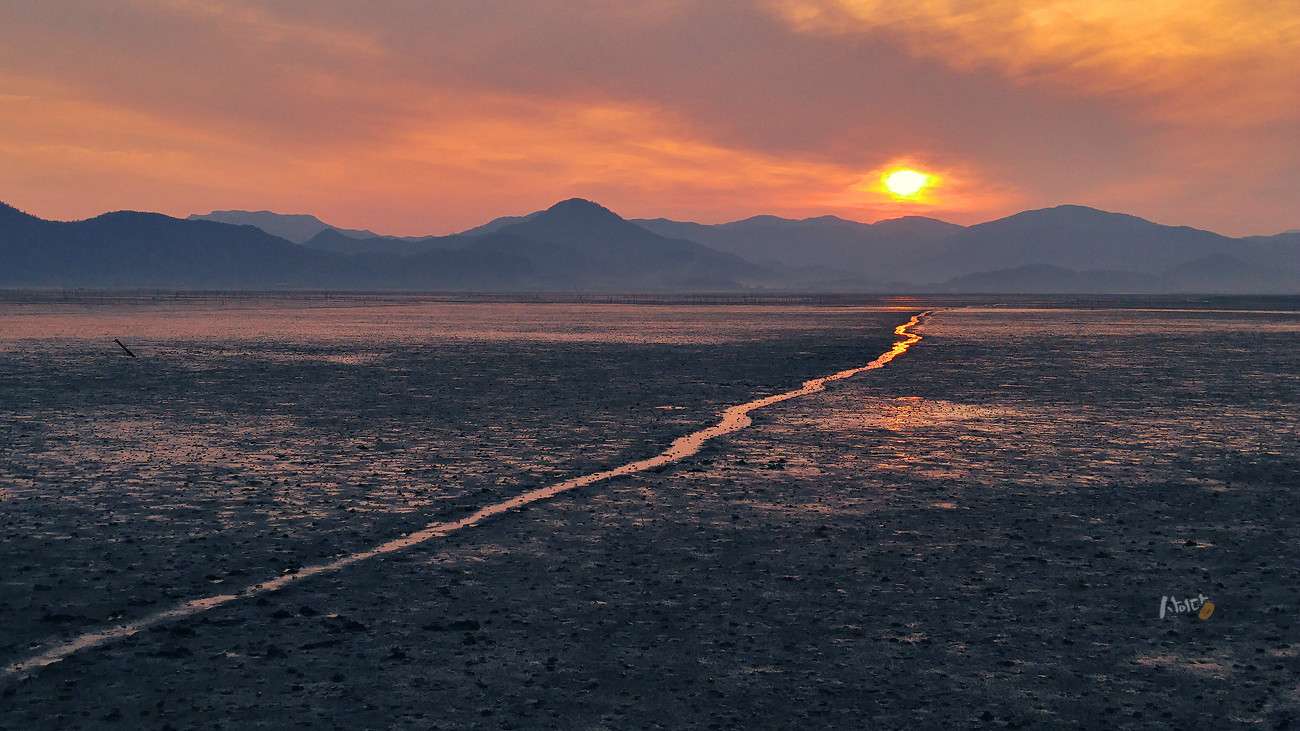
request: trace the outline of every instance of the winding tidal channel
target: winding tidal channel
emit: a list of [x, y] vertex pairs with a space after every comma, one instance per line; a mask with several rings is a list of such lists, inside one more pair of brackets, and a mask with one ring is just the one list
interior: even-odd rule
[[720, 421], [712, 426], [679, 438], [658, 455], [527, 492], [507, 500], [484, 507], [461, 519], [431, 524], [420, 530], [388, 541], [368, 550], [347, 555], [327, 563], [304, 567], [296, 572], [248, 586], [240, 591], [195, 599], [138, 620], [87, 633], [53, 646], [34, 656], [5, 667], [3, 673], [8, 678], [21, 677], [58, 662], [78, 652], [137, 634], [143, 630], [174, 620], [185, 618], [234, 601], [276, 591], [294, 582], [320, 574], [336, 571], [375, 557], [398, 552], [477, 524], [489, 518], [590, 484], [671, 464], [696, 454], [711, 439], [738, 431], [751, 425], [750, 411], [824, 390], [825, 384], [883, 367], [922, 339], [912, 330], [933, 312], [918, 313], [893, 331], [899, 339], [889, 350], [865, 365], [804, 382], [800, 388], [730, 407], [723, 412]]

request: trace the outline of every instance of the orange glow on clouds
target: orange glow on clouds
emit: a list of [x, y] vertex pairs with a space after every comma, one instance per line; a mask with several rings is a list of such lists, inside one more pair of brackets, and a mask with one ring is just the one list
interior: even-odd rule
[[897, 35], [914, 55], [936, 58], [964, 71], [990, 67], [1023, 83], [1061, 84], [1091, 94], [1114, 94], [1140, 100], [1159, 118], [1185, 121], [1188, 115], [1202, 120], [1231, 124], [1252, 123], [1293, 116], [1300, 107], [1300, 84], [1296, 83], [1296, 59], [1300, 57], [1300, 16], [1293, 3], [1261, 3], [1250, 0], [1145, 0], [1058, 0], [1048, 3], [1032, 0], [917, 0], [770, 0], [769, 5], [797, 31], [837, 33], [871, 32]]
[[[144, 0], [130, 3], [0, 3], [0, 199], [42, 217], [71, 219], [129, 207], [181, 215], [226, 208], [312, 213], [336, 225], [400, 234], [447, 233], [577, 196], [595, 200], [628, 217], [661, 216], [712, 223], [767, 213], [794, 218], [832, 214], [864, 222], [911, 214], [971, 224], [1028, 208], [1075, 202], [1239, 234], [1295, 229], [1300, 114], [1300, 16], [1293, 3], [1082, 0], [765, 0], [729, 4], [706, 0], [613, 0], [577, 4], [525, 3], [504, 14], [488, 3], [363, 3], [353, 0], [290, 4], [234, 0]], [[915, 193], [890, 192], [882, 176], [906, 168], [930, 177]]]
[[[180, 216], [222, 207], [312, 212], [337, 225], [375, 228], [375, 211], [383, 212], [389, 234], [447, 233], [476, 225], [499, 215], [530, 212], [572, 195], [595, 199], [628, 217], [665, 215], [716, 222], [764, 212], [800, 218], [832, 212], [856, 220], [876, 220], [898, 214], [879, 181], [863, 196], [862, 175], [847, 164], [722, 145], [692, 131], [691, 123], [654, 107], [604, 100], [557, 99], [462, 90], [429, 96], [371, 136], [322, 149], [219, 124], [156, 116], [81, 98], [70, 89], [28, 83], [28, 94], [0, 97], [0, 108], [22, 112], [0, 115], [0, 189], [44, 192], [59, 204], [29, 211], [49, 218], [80, 219], [118, 208], [138, 208], [142, 189], [154, 189], [148, 208]], [[945, 201], [925, 191], [908, 200], [942, 212]], [[445, 228], [432, 231], [424, 221], [430, 204], [438, 207]]]
[[[1121, 0], [922, 0], [765, 0], [764, 5], [796, 32], [830, 37], [886, 38], [901, 45], [912, 57], [932, 59], [976, 79], [991, 72], [1021, 87], [1043, 90], [1059, 99], [1092, 99], [1098, 110], [1119, 110], [1135, 129], [1144, 129], [1144, 141], [1121, 178], [1094, 178], [1074, 194], [1080, 203], [1143, 214], [1136, 201], [1180, 211], [1165, 222], [1199, 225], [1229, 234], [1233, 231], [1197, 218], [1211, 207], [1224, 213], [1234, 209], [1237, 233], [1275, 233], [1295, 216], [1278, 216], [1279, 229], [1258, 222], [1296, 196], [1297, 127], [1300, 123], [1300, 13], [1294, 3], [1261, 3], [1250, 0], [1152, 0], [1137, 3]], [[1144, 180], [1140, 187], [1125, 181]]]
[[[860, 220], [888, 218], [910, 215], [924, 215], [956, 221], [971, 221], [970, 213], [983, 210], [1008, 208], [1022, 203], [1023, 197], [1012, 188], [985, 179], [970, 169], [958, 166], [942, 167], [925, 163], [914, 158], [906, 157], [892, 160], [872, 170], [855, 176], [852, 182], [834, 196], [825, 201], [825, 205], [845, 211], [845, 217], [854, 218], [850, 214], [854, 208], [862, 212], [870, 211], [871, 215], [859, 215]], [[914, 173], [924, 181], [903, 177], [898, 183], [922, 184], [911, 192], [890, 189], [890, 180], [901, 173]]]
[[[653, 107], [608, 101], [557, 100], [541, 97], [461, 94], [455, 115], [445, 115], [446, 100], [431, 102], [426, 115], [413, 117], [365, 158], [380, 159], [393, 177], [381, 185], [389, 196], [409, 195], [413, 188], [426, 196], [436, 188], [439, 199], [467, 208], [506, 189], [546, 191], [528, 199], [521, 199], [515, 210], [532, 210], [569, 195], [595, 199], [628, 217], [672, 216], [708, 222], [732, 220], [761, 212], [800, 218], [832, 212], [847, 218], [872, 221], [897, 215], [899, 209], [878, 180], [866, 196], [861, 182], [867, 178], [848, 163], [775, 154], [720, 144], [693, 130], [690, 122]], [[908, 199], [961, 219], [973, 199], [960, 193], [936, 198], [928, 188]], [[1008, 205], [1011, 195], [991, 192], [980, 199], [983, 204]], [[936, 188], [944, 178], [938, 173], [929, 176], [930, 188]]]

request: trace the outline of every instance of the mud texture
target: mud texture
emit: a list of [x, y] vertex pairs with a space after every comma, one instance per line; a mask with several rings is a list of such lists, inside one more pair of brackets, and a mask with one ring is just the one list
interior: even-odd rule
[[[583, 488], [421, 546], [143, 632], [1, 684], [0, 728], [271, 728], [1236, 727], [1284, 728], [1300, 721], [1297, 514], [1300, 325], [1292, 314], [949, 310], [920, 329], [925, 339], [889, 366], [753, 414], [753, 427], [720, 439], [684, 463]], [[531, 485], [646, 456], [734, 404], [869, 360], [888, 348], [892, 329], [913, 312], [854, 312], [854, 328], [778, 327], [753, 335], [654, 343], [481, 340], [452, 347], [378, 343], [362, 362], [330, 342], [294, 345], [285, 357], [213, 355], [202, 369], [144, 351], [138, 362], [91, 358], [87, 341], [67, 341], [55, 376], [33, 348], [10, 348], [6, 380], [4, 504], [0, 658], [8, 665], [50, 642], [378, 543], [444, 514], [456, 515]], [[1216, 606], [1209, 620], [1160, 610], [1161, 597], [1205, 594]], [[186, 386], [187, 366], [214, 383], [205, 390]]]

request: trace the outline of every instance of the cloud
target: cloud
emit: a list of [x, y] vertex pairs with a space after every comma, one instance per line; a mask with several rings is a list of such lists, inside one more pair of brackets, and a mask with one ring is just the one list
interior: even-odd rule
[[[410, 116], [389, 135], [345, 156], [334, 155], [353, 176], [368, 167], [385, 172], [384, 179], [372, 179], [368, 193], [404, 199], [417, 194], [479, 217], [484, 202], [500, 207], [503, 195], [517, 202], [515, 212], [533, 210], [568, 196], [593, 197], [627, 216], [674, 216], [716, 222], [749, 216], [757, 211], [794, 216], [820, 215], [829, 212], [871, 220], [909, 213], [969, 213], [977, 208], [970, 190], [976, 174], [953, 173], [954, 186], [923, 203], [901, 204], [882, 190], [861, 188], [862, 168], [830, 158], [790, 153], [781, 154], [722, 144], [675, 113], [652, 105], [602, 98], [559, 98], [461, 90], [425, 99], [423, 113]], [[1001, 191], [989, 187], [978, 197], [980, 204], [1007, 203]], [[465, 226], [479, 222], [471, 218], [461, 220]]]
[[[1047, 203], [1078, 202], [1229, 232], [1255, 232], [1296, 220], [1284, 201], [1300, 194], [1300, 137], [1293, 132], [1300, 127], [1300, 11], [1294, 3], [1241, 0], [1149, 0], [1143, 3], [1112, 0], [936, 0], [763, 0], [763, 6], [796, 33], [838, 44], [893, 42], [911, 58], [932, 60], [969, 77], [974, 84], [990, 74], [1037, 94], [1039, 111], [1068, 101], [1077, 108], [1079, 124], [1045, 147], [1061, 117], [1032, 119], [1021, 142], [980, 157], [987, 175], [996, 168]], [[1087, 134], [1087, 122], [1117, 118], [1111, 129]], [[1017, 110], [1002, 108], [1007, 126], [1020, 124]], [[1089, 156], [1111, 148], [1104, 164], [1089, 163]], [[996, 127], [978, 123], [972, 128], [983, 134]], [[954, 139], [951, 127], [932, 139]]]
[[249, 42], [272, 45], [308, 45], [327, 52], [348, 57], [386, 57], [390, 55], [387, 48], [372, 36], [352, 31], [311, 22], [301, 16], [291, 19], [287, 15], [275, 15], [262, 3], [240, 2], [236, 0], [162, 0], [156, 3], [140, 3], [145, 6], [168, 11], [214, 30], [222, 26], [232, 35], [243, 37]]
[[[321, 145], [311, 140], [289, 145], [219, 120], [191, 119], [83, 98], [75, 87], [0, 76], [0, 86], [21, 92], [0, 99], [0, 111], [23, 110], [0, 117], [0, 188], [43, 194], [52, 202], [31, 212], [58, 218], [84, 218], [111, 208], [146, 207], [178, 215], [215, 208], [269, 208], [316, 213], [337, 224], [373, 227], [377, 211], [382, 211], [388, 233], [444, 233], [473, 226], [499, 214], [531, 211], [572, 195], [594, 198], [629, 216], [673, 216], [710, 221], [732, 220], [760, 211], [795, 216], [835, 214], [870, 220], [909, 213], [969, 213], [968, 199], [956, 194], [901, 206], [884, 192], [861, 187], [866, 171], [850, 162], [800, 153], [774, 153], [721, 143], [687, 119], [654, 105], [600, 97], [560, 98], [469, 89], [425, 88], [385, 114], [383, 126]], [[141, 206], [130, 197], [153, 187], [150, 206]], [[431, 230], [431, 211], [442, 223]]]
[[[633, 215], [668, 215], [714, 221], [768, 212], [794, 216], [834, 213], [863, 221], [915, 212], [974, 223], [1027, 206], [1079, 202], [1211, 227], [1249, 215], [1293, 228], [1297, 157], [1294, 25], [1282, 10], [1215, 0], [1189, 8], [1159, 2], [1120, 7], [1109, 3], [928, 0], [894, 3], [842, 0], [428, 0], [386, 3], [327, 0], [128, 0], [119, 3], [17, 0], [0, 4], [0, 198], [52, 216], [92, 215], [112, 207], [152, 208], [174, 213], [252, 207], [315, 213], [343, 225], [402, 233], [444, 232], [579, 194]], [[916, 200], [899, 203], [878, 191], [878, 171], [903, 159], [936, 174], [943, 182]], [[1235, 206], [1190, 179], [1233, 180], [1235, 199], [1254, 203]]]
[[1296, 83], [1296, 58], [1300, 57], [1300, 15], [1292, 3], [1261, 3], [1250, 0], [1149, 0], [1141, 3], [1122, 0], [918, 0], [903, 3], [886, 0], [770, 0], [769, 7], [799, 32], [839, 34], [870, 32], [900, 38], [910, 53], [939, 60], [967, 72], [989, 67], [1021, 83], [1058, 85], [1096, 96], [1112, 95], [1146, 104], [1150, 112], [1163, 120], [1196, 120], [1231, 126], [1250, 125], [1300, 114], [1300, 84]]

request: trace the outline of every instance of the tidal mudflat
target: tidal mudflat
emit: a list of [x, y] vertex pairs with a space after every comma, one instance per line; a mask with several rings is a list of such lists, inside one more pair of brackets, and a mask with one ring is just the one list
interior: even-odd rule
[[[1300, 573], [1296, 543], [1300, 319], [1294, 312], [996, 307], [941, 310], [918, 328], [924, 339], [889, 365], [752, 413], [752, 427], [718, 438], [684, 461], [596, 483], [429, 542], [151, 628], [3, 680], [0, 725], [7, 728], [134, 727], [487, 727], [1128, 726], [1285, 724], [1298, 713], [1296, 602]], [[4, 500], [0, 662], [9, 667], [69, 639], [336, 559], [540, 487], [656, 455], [676, 438], [715, 423], [723, 409], [876, 359], [924, 304], [871, 307], [703, 307], [387, 301], [350, 306], [246, 302], [6, 304], [0, 341], [0, 498]], [[1162, 599], [1203, 596], [1216, 606], [1208, 620], [1162, 607]], [[120, 336], [139, 357], [127, 358], [112, 339]]]

